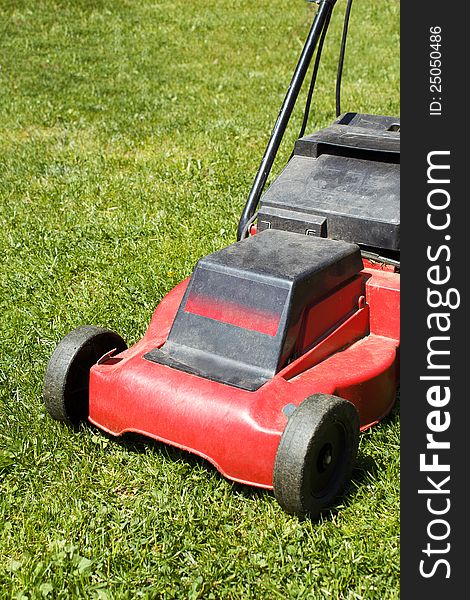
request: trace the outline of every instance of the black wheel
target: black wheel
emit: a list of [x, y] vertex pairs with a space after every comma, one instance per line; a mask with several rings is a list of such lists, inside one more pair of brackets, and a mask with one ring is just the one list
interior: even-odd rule
[[317, 394], [309, 397], [301, 403], [291, 416], [282, 435], [276, 456], [273, 477], [274, 494], [283, 509], [292, 514], [317, 518], [322, 510], [331, 505], [335, 498], [344, 488], [350, 479], [353, 465], [356, 457], [359, 438], [359, 418], [356, 408], [350, 402], [338, 397], [321, 394]]
[[58, 344], [48, 363], [45, 375], [43, 395], [46, 408], [49, 413], [54, 419], [65, 422], [71, 425], [77, 425], [80, 421], [88, 419], [89, 370], [105, 354], [115, 349], [117, 353], [125, 350], [127, 346], [123, 339], [116, 333], [109, 330], [91, 326], [81, 326], [70, 333]]

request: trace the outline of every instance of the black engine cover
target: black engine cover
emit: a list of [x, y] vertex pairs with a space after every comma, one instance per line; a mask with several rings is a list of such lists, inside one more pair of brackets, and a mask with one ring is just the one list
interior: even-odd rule
[[352, 242], [379, 253], [398, 254], [400, 247], [400, 130], [399, 119], [391, 117], [347, 113], [329, 127], [296, 141], [293, 155], [287, 165], [261, 198], [258, 219], [258, 230], [281, 229], [298, 233]]

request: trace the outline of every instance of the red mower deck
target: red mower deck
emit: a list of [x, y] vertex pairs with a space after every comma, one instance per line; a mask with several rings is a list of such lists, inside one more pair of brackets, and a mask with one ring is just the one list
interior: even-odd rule
[[[399, 274], [365, 268], [360, 275], [365, 281], [366, 296], [361, 308], [315, 346], [283, 369], [255, 392], [240, 389], [145, 360], [144, 355], [155, 347], [160, 348], [165, 343], [188, 283], [184, 281], [168, 294], [155, 311], [146, 335], [135, 346], [92, 367], [90, 374], [89, 419], [95, 425], [113, 435], [136, 432], [192, 452], [208, 460], [227, 478], [250, 485], [272, 489], [275, 454], [290, 413], [306, 398], [316, 393], [338, 396], [352, 402], [358, 410], [361, 430], [369, 428], [389, 413], [395, 401], [397, 377], [397, 356], [399, 344]], [[316, 308], [321, 318], [331, 305], [337, 310], [334, 297], [322, 301]]]

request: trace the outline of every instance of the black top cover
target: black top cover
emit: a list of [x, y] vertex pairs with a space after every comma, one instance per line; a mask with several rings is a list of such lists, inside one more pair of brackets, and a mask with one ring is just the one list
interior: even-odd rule
[[398, 118], [351, 113], [347, 113], [329, 127], [300, 139], [296, 143], [293, 156], [283, 171], [262, 196], [258, 218], [258, 231], [273, 228], [353, 242], [378, 251], [398, 252], [400, 247], [400, 208], [399, 204], [400, 148], [400, 126]]
[[149, 360], [248, 390], [255, 390], [285, 365], [293, 350], [304, 309], [355, 276], [363, 267], [358, 246], [342, 241], [334, 241], [277, 230], [269, 230], [241, 241], [201, 259], [195, 269], [178, 311], [167, 341], [161, 349], [154, 349], [144, 357]]

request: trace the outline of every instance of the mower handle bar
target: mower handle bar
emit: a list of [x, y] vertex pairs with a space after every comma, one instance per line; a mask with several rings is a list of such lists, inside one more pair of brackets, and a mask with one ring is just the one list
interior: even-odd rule
[[237, 230], [237, 240], [241, 240], [249, 234], [249, 225], [255, 213], [262, 192], [267, 180], [292, 113], [315, 50], [318, 41], [324, 28], [328, 26], [328, 18], [337, 0], [315, 0], [319, 5], [318, 9], [283, 103], [261, 163], [242, 213]]

